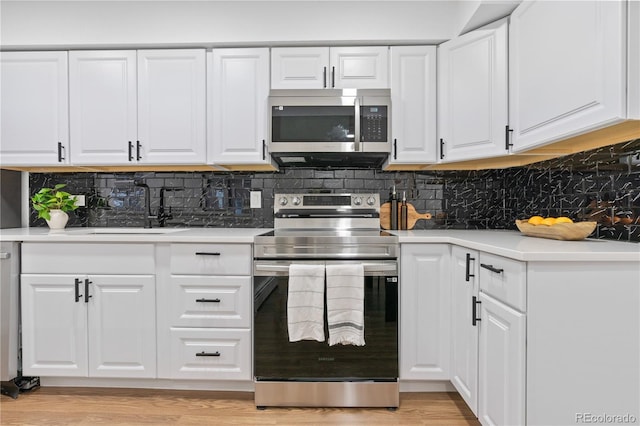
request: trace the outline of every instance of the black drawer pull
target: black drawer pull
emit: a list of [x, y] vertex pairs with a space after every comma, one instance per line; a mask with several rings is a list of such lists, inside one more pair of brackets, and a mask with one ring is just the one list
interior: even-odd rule
[[222, 254], [219, 252], [196, 252], [195, 255], [212, 256], [219, 256]]
[[199, 298], [201, 299], [196, 299], [196, 302], [207, 303], [207, 302], [216, 303], [220, 303], [221, 301], [219, 298], [213, 299]]
[[217, 357], [221, 356], [220, 352], [217, 351], [213, 353], [210, 353], [202, 351], [203, 352], [197, 353], [195, 355], [200, 357], [202, 356]]
[[76, 278], [75, 281], [75, 302], [79, 302], [79, 301], [82, 296], [82, 294], [80, 294], [80, 288], [79, 288], [81, 281], [80, 279]]
[[481, 264], [480, 265], [480, 266], [493, 272], [497, 273], [501, 273], [505, 270], [496, 268], [493, 265]]
[[472, 300], [472, 326], [477, 326], [477, 321], [482, 321], [480, 320], [482, 319], [477, 317], [477, 305], [482, 303], [481, 301], [477, 300], [477, 297], [473, 295]]
[[91, 299], [92, 295], [89, 295], [89, 284], [93, 284], [91, 283], [93, 282], [88, 279], [86, 279], [84, 280], [85, 288], [85, 296], [84, 294], [85, 299], [85, 303], [88, 303], [90, 297]]
[[470, 262], [473, 260], [475, 260], [475, 258], [472, 258], [470, 253], [466, 253], [466, 264], [465, 281], [469, 281], [471, 277], [475, 277], [475, 275], [470, 273]]

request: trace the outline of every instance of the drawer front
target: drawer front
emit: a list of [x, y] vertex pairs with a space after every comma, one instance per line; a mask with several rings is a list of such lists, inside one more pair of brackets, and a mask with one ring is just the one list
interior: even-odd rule
[[479, 257], [480, 273], [479, 285], [481, 291], [492, 296], [500, 301], [517, 309], [522, 312], [526, 312], [526, 263], [491, 254], [484, 253], [480, 253]]
[[178, 327], [250, 327], [251, 319], [251, 276], [198, 276], [172, 275], [170, 287], [170, 325]]
[[251, 244], [171, 244], [171, 252], [170, 269], [172, 274], [199, 275], [250, 275], [252, 258], [251, 248]]
[[91, 243], [22, 243], [22, 273], [70, 274], [155, 274], [155, 265], [154, 244]]
[[251, 335], [249, 329], [211, 329], [171, 328], [171, 357], [170, 378], [175, 379], [230, 380], [251, 380]]

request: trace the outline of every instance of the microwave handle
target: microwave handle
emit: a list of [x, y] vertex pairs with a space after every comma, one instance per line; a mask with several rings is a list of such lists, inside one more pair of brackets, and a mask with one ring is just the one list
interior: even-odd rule
[[356, 97], [355, 100], [355, 124], [354, 151], [356, 152], [360, 151], [361, 131], [361, 127], [360, 104], [360, 98]]

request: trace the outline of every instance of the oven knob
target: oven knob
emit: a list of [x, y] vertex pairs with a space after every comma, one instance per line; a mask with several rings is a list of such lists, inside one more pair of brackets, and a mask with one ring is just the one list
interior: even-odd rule
[[369, 197], [367, 200], [367, 204], [370, 206], [373, 206], [374, 205], [376, 201], [375, 197]]
[[288, 201], [286, 197], [282, 197], [279, 199], [279, 203], [282, 207], [283, 206], [287, 205]]
[[355, 197], [353, 200], [353, 204], [357, 206], [360, 206], [362, 203], [362, 198], [360, 197]]
[[301, 199], [298, 197], [294, 197], [292, 200], [292, 204], [296, 206], [300, 205], [301, 203]]

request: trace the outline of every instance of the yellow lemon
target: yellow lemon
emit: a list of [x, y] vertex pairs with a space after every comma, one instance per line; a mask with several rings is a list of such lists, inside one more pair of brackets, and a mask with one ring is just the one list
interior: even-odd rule
[[533, 216], [528, 219], [528, 223], [533, 225], [537, 225], [541, 224], [544, 219], [540, 216]]
[[544, 218], [541, 223], [542, 225], [546, 225], [550, 226], [555, 224], [556, 222], [556, 218], [552, 217], [546, 217], [548, 218]]
[[557, 217], [555, 223], [573, 223], [573, 220], [567, 217]]

